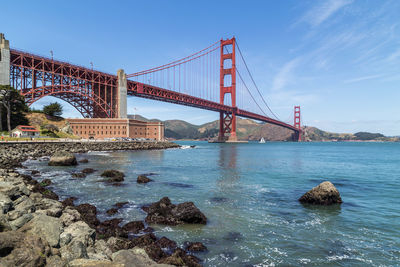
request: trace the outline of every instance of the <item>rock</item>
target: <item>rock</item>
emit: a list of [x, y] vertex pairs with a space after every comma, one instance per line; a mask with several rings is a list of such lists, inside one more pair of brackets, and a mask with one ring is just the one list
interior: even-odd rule
[[167, 255], [156, 243], [152, 243], [152, 244], [145, 246], [144, 249], [148, 256], [153, 260], [157, 262], [161, 259], [167, 256]]
[[199, 259], [191, 255], [187, 255], [182, 249], [178, 248], [177, 248], [173, 254], [160, 260], [158, 263], [171, 264], [171, 265], [180, 266], [182, 266], [201, 267], [202, 266], [198, 263]]
[[95, 172], [97, 170], [95, 170], [91, 168], [86, 168], [82, 170], [82, 173], [86, 174], [90, 174]]
[[81, 172], [75, 172], [71, 174], [72, 177], [77, 178], [85, 178], [86, 176], [87, 175]]
[[177, 248], [177, 244], [176, 242], [165, 237], [163, 237], [156, 241], [156, 244], [162, 248], [169, 250], [173, 250]]
[[171, 225], [176, 225], [188, 223], [189, 224], [207, 224], [207, 219], [203, 213], [195, 206], [193, 202], [186, 202], [176, 205], [171, 203], [168, 197], [161, 198], [161, 200], [150, 205], [146, 210], [148, 214], [145, 220], [148, 223], [153, 223]]
[[66, 207], [63, 212], [60, 218], [60, 219], [64, 226], [68, 226], [72, 224], [72, 223], [80, 220], [81, 219], [81, 215], [80, 214], [77, 210], [67, 207]]
[[11, 221], [10, 224], [11, 228], [14, 230], [16, 230], [20, 228], [28, 222], [33, 218], [33, 215], [30, 213], [26, 213], [28, 214], [24, 214], [20, 217], [15, 220]]
[[69, 262], [75, 259], [84, 258], [88, 258], [86, 247], [81, 241], [77, 240], [72, 240], [68, 245], [61, 247], [60, 251], [61, 255], [61, 258], [66, 261]]
[[39, 184], [44, 187], [48, 186], [52, 184], [52, 181], [49, 179], [45, 179]]
[[64, 151], [58, 151], [52, 155], [48, 163], [49, 166], [70, 166], [77, 165], [77, 162], [75, 157], [72, 153]]
[[74, 201], [78, 199], [74, 197], [70, 197], [62, 201], [62, 204], [64, 207], [69, 206], [74, 206]]
[[75, 207], [75, 208], [81, 215], [82, 220], [86, 222], [90, 227], [95, 228], [100, 224], [100, 222], [97, 218], [97, 211], [96, 207], [90, 204], [86, 203], [85, 204], [81, 204]]
[[207, 251], [207, 247], [203, 244], [200, 242], [187, 242], [185, 245], [185, 250], [192, 252]]
[[8, 231], [12, 230], [11, 226], [5, 215], [1, 214], [0, 215], [0, 232]]
[[60, 236], [60, 245], [62, 246], [66, 245], [72, 240], [77, 240], [82, 242], [86, 247], [94, 245], [96, 234], [95, 230], [94, 230], [88, 226], [85, 222], [81, 221], [77, 221], [68, 226]]
[[326, 181], [313, 188], [302, 196], [299, 200], [302, 203], [312, 204], [319, 205], [327, 205], [338, 204], [342, 203], [342, 200], [339, 192], [331, 182], [327, 181]]
[[149, 257], [144, 250], [145, 249], [136, 248], [132, 248], [134, 249], [125, 250], [121, 250], [117, 252], [115, 252], [112, 256], [113, 263], [116, 263], [123, 264], [123, 266], [144, 267], [167, 266], [165, 265], [159, 265], [155, 262], [149, 258]]
[[44, 210], [51, 209], [57, 209], [62, 210], [63, 207], [61, 203], [58, 201], [46, 198], [43, 198], [35, 204], [37, 210], [38, 209]]
[[111, 262], [112, 261], [101, 259], [103, 260], [93, 259], [76, 259], [68, 263], [68, 266], [71, 267], [120, 267], [129, 266], [123, 264]]
[[0, 214], [4, 214], [6, 213], [12, 208], [13, 204], [12, 200], [6, 195], [2, 193], [0, 193]]
[[51, 190], [44, 187], [41, 184], [37, 183], [36, 183], [32, 189], [32, 192], [38, 193], [42, 194], [42, 196], [49, 199], [58, 200], [58, 195], [56, 194], [52, 191]]
[[142, 247], [142, 248], [154, 243], [156, 241], [156, 237], [153, 233], [149, 233], [144, 235], [143, 235], [136, 238], [131, 241], [131, 242], [133, 245], [134, 246]]
[[15, 211], [19, 211], [23, 213], [30, 213], [35, 212], [37, 208], [36, 207], [35, 203], [31, 198], [25, 197], [27, 198], [22, 198], [21, 197], [22, 201], [18, 201], [18, 205], [17, 203], [14, 207]]
[[99, 226], [97, 226], [96, 230], [99, 235], [99, 238], [107, 238], [112, 236], [127, 237], [128, 237], [128, 233], [122, 230], [122, 229], [119, 225], [122, 221], [124, 219], [118, 218], [114, 218], [116, 219], [107, 220], [103, 222], [101, 222]]
[[37, 175], [41, 173], [37, 170], [32, 170], [31, 173], [31, 175]]
[[11, 199], [12, 200], [14, 200], [21, 196], [21, 193], [18, 186], [10, 182], [0, 181], [0, 195], [5, 196]]
[[61, 259], [62, 258], [58, 255], [54, 255], [49, 257], [46, 259], [46, 267], [62, 267], [66, 266], [67, 262]]
[[119, 209], [128, 204], [130, 203], [128, 202], [119, 202], [114, 205], [114, 206]]
[[46, 256], [48, 256], [50, 252], [50, 248], [47, 242], [39, 237], [34, 235], [28, 234], [23, 233], [15, 231], [9, 231], [0, 233], [0, 266], [44, 266], [46, 262]]
[[147, 183], [153, 181], [153, 180], [144, 175], [139, 175], [137, 178], [137, 183]]
[[110, 237], [107, 241], [107, 246], [112, 250], [110, 251], [115, 252], [121, 250], [133, 248], [135, 245], [133, 244], [127, 239], [119, 237]]
[[90, 161], [87, 159], [82, 159], [78, 162], [81, 163], [87, 163]]
[[105, 212], [109, 215], [113, 215], [117, 213], [118, 211], [118, 209], [114, 208], [112, 208], [108, 210]]
[[86, 176], [86, 174], [81, 172], [75, 172], [77, 173], [73, 173], [70, 175], [74, 178], [85, 178]]
[[121, 172], [116, 170], [106, 170], [100, 175], [103, 177], [109, 178], [105, 181], [112, 183], [116, 182], [120, 182], [124, 181], [124, 173]]
[[104, 241], [106, 240], [96, 240], [94, 247], [95, 251], [95, 253], [104, 255], [105, 256], [109, 259], [111, 259], [112, 253], [111, 249], [108, 247], [106, 242]]
[[122, 228], [124, 231], [129, 232], [135, 234], [139, 233], [139, 232], [145, 228], [145, 227], [142, 221], [131, 221], [123, 226]]
[[31, 234], [37, 235], [44, 238], [48, 242], [51, 247], [59, 247], [60, 235], [62, 232], [63, 228], [62, 224], [59, 219], [42, 214], [35, 214], [34, 218], [33, 218], [21, 228], [18, 230], [21, 232], [25, 232]]

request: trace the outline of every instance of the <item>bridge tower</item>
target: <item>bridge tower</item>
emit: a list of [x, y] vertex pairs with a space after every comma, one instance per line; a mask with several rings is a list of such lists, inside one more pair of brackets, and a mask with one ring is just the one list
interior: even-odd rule
[[[222, 142], [229, 141], [233, 142], [237, 141], [236, 128], [236, 109], [237, 111], [236, 102], [236, 71], [235, 48], [235, 38], [225, 40], [221, 39], [220, 54], [220, 104], [224, 104], [225, 95], [230, 95], [232, 108], [234, 108], [232, 113], [220, 112], [220, 125], [218, 141]], [[231, 51], [229, 54], [227, 47], [231, 45]]]
[[5, 39], [4, 34], [0, 32], [0, 85], [10, 85], [10, 54], [9, 41]]
[[294, 134], [294, 136], [295, 141], [301, 141], [301, 115], [300, 106], [295, 106], [294, 109], [294, 127], [300, 130], [299, 131]]
[[117, 93], [117, 112], [116, 117], [121, 118], [127, 118], [127, 79], [126, 74], [123, 69], [119, 69], [117, 73], [118, 80]]

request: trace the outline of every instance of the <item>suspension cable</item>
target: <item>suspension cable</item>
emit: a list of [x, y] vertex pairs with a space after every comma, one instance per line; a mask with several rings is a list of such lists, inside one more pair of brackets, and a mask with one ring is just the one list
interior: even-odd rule
[[243, 56], [238, 44], [236, 40], [235, 41], [236, 45], [238, 49], [238, 50], [243, 62], [244, 62], [245, 66], [254, 85], [257, 90], [257, 91], [261, 98], [264, 103], [268, 109], [277, 120], [280, 120], [271, 109], [265, 100], [260, 92], [256, 83], [255, 82], [251, 73]]

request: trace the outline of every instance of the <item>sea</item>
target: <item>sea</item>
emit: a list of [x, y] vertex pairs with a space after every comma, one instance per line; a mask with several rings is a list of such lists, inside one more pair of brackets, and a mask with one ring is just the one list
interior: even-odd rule
[[[166, 195], [174, 203], [192, 201], [208, 218], [207, 225], [192, 225], [172, 226], [152, 225], [158, 238], [164, 236], [176, 241], [182, 248], [187, 241], [201, 241], [209, 251], [193, 254], [202, 259], [203, 266], [400, 266], [400, 143], [340, 142], [311, 142], [307, 143], [279, 142], [236, 144], [223, 144], [189, 141], [176, 142], [184, 147], [177, 149], [142, 151], [95, 151], [77, 155], [78, 159], [88, 158], [89, 163], [71, 167], [49, 167], [46, 160], [29, 160], [23, 164], [28, 168], [20, 170], [27, 173], [34, 169], [42, 172], [39, 180], [48, 178], [54, 182], [50, 187], [63, 199], [72, 196], [77, 197], [76, 204], [90, 203], [98, 207], [99, 219], [124, 218], [122, 224], [135, 220], [143, 220], [146, 214], [141, 210], [142, 206], [159, 200]], [[303, 194], [323, 181], [331, 181], [340, 192], [344, 204], [331, 206], [315, 206], [303, 205], [297, 201]], [[122, 186], [116, 187], [101, 182], [100, 172], [107, 169], [115, 169], [124, 172], [126, 176]], [[71, 174], [84, 168], [93, 168], [98, 171], [82, 179], [71, 178]], [[117, 214], [109, 217], [105, 212], [117, 202], [130, 202]], [[144, 185], [135, 183], [139, 174], [146, 174], [155, 181]]]

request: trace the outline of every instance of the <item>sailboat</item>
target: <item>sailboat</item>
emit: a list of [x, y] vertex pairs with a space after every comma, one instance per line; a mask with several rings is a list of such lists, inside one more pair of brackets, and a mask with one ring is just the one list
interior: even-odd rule
[[259, 142], [260, 143], [265, 143], [265, 139], [262, 137]]

